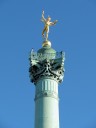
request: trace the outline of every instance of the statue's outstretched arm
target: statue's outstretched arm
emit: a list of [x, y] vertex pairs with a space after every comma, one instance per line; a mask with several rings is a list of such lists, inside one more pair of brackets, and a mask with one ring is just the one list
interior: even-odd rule
[[44, 22], [46, 22], [46, 20], [44, 16], [44, 10], [42, 13], [42, 19], [40, 19]]
[[53, 21], [55, 22], [50, 22], [50, 26], [54, 25], [59, 21], [57, 20]]

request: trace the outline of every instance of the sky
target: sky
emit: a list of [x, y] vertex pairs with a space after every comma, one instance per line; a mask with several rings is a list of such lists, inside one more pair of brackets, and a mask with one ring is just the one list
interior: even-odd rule
[[54, 22], [57, 18], [58, 22], [55, 27], [51, 27], [50, 30], [49, 39], [52, 44], [52, 48], [59, 52], [64, 51], [66, 56], [65, 65], [65, 74], [64, 81], [59, 85], [60, 109], [60, 128], [96, 128], [96, 0], [40, 0], [0, 0], [0, 128], [34, 128], [34, 109], [35, 111], [34, 96], [35, 86], [30, 82], [29, 73], [29, 59], [28, 61], [30, 51], [33, 47], [35, 52], [42, 47], [43, 40], [41, 35], [44, 25], [40, 20], [43, 9], [45, 12], [45, 16], [46, 18], [49, 14]]

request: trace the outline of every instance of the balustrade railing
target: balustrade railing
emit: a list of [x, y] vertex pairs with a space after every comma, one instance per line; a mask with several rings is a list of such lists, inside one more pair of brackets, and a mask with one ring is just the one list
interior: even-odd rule
[[44, 54], [31, 51], [30, 58], [32, 60], [38, 60], [38, 61], [46, 59], [54, 59], [65, 58], [65, 53], [63, 52], [50, 53], [46, 53]]

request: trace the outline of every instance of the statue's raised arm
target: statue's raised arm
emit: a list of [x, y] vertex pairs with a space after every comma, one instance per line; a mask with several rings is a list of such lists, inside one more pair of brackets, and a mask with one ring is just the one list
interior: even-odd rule
[[42, 19], [40, 19], [44, 22], [46, 22], [46, 20], [44, 16], [44, 11], [42, 11]]

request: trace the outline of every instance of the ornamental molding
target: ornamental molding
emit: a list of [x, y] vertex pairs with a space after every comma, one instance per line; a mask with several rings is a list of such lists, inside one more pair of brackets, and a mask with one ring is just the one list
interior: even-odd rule
[[30, 67], [29, 69], [31, 82], [35, 83], [34, 84], [38, 83], [36, 82], [42, 78], [47, 77], [51, 79], [53, 79], [57, 81], [59, 83], [63, 81], [64, 73], [65, 69], [64, 71], [64, 66], [65, 54], [63, 52], [57, 53], [48, 53], [44, 54], [31, 52], [29, 60], [30, 60]]
[[44, 91], [42, 92], [41, 92], [35, 95], [35, 100], [34, 98], [35, 101], [40, 98], [44, 97], [48, 97], [55, 98], [57, 100], [59, 100], [59, 98], [57, 94], [57, 93], [52, 92], [48, 91]]

